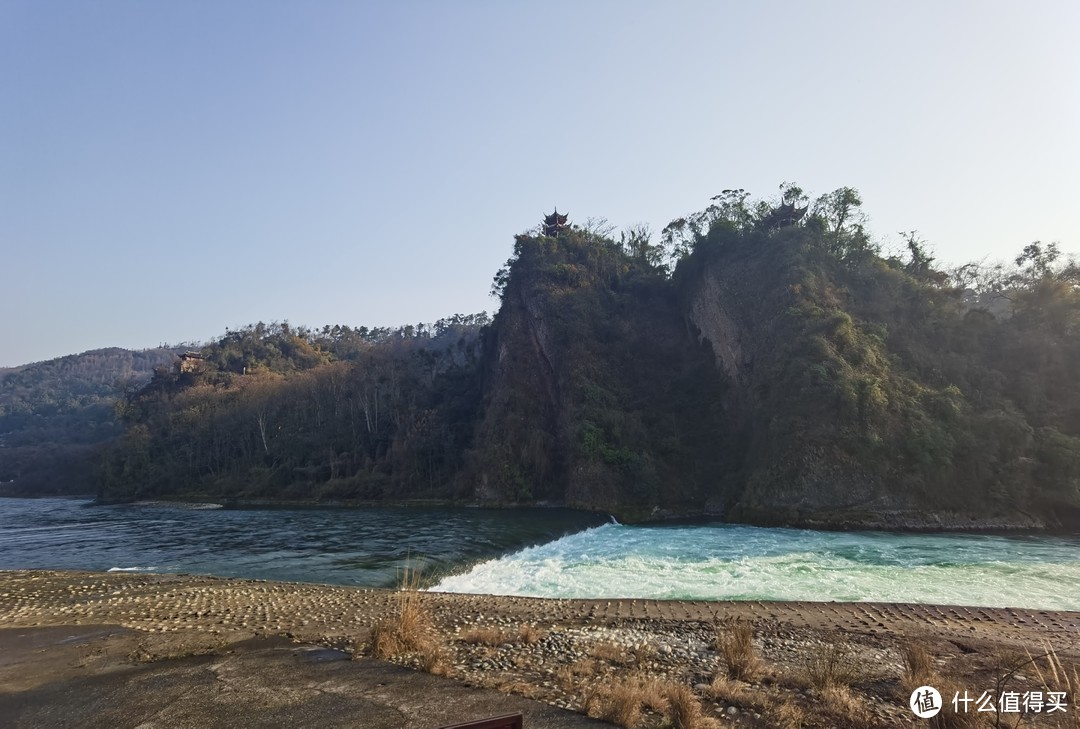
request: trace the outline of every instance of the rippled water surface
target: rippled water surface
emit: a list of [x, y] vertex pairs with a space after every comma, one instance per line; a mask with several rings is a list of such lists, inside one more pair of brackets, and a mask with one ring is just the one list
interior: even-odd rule
[[717, 524], [630, 526], [608, 523], [607, 517], [560, 510], [406, 509], [310, 509], [188, 510], [165, 506], [93, 506], [81, 501], [0, 499], [0, 569], [26, 568], [111, 569], [188, 573], [373, 586], [390, 586], [407, 558], [424, 569], [434, 589], [456, 592], [588, 598], [633, 597], [692, 599], [890, 601], [1080, 610], [1080, 538], [1042, 535], [904, 534], [873, 532], [841, 533]]
[[0, 499], [0, 570], [29, 568], [180, 572], [223, 576], [385, 587], [395, 583], [399, 569], [408, 562], [431, 578], [528, 545], [543, 543], [602, 522], [608, 517], [565, 510], [413, 509], [278, 508], [193, 510], [164, 505], [97, 506], [85, 501], [58, 499]]

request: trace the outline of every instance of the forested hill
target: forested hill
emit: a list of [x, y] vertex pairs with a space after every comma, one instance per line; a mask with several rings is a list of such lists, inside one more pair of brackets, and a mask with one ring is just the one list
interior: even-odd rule
[[135, 351], [109, 347], [13, 368], [0, 368], [0, 492], [38, 495], [61, 493], [93, 493], [95, 487], [89, 480], [89, 458], [97, 446], [119, 435], [124, 429], [113, 413], [116, 397], [125, 388], [133, 390], [146, 384], [155, 367], [170, 364], [179, 350], [164, 348]]
[[303, 500], [382, 499], [451, 494], [450, 483], [461, 468], [479, 403], [480, 333], [489, 320], [486, 314], [447, 317], [431, 325], [408, 325], [397, 329], [335, 326], [316, 330], [290, 328], [288, 324], [256, 325], [232, 332], [201, 350], [202, 358], [158, 370], [145, 388], [126, 397], [117, 407], [130, 426], [123, 439], [99, 460], [98, 476], [102, 495], [110, 500], [181, 494], [220, 499], [234, 497]]
[[640, 229], [613, 237], [595, 226], [517, 237], [512, 258], [494, 281], [502, 305], [492, 321], [458, 317], [430, 327], [372, 331], [341, 328], [316, 332], [259, 327], [229, 333], [187, 371], [163, 370], [121, 405], [129, 430], [101, 459], [97, 473], [103, 498], [117, 499], [163, 496], [360, 500], [444, 499], [472, 503], [556, 503], [607, 510], [630, 520], [706, 514], [756, 523], [913, 528], [1080, 526], [1080, 271], [1051, 245], [1030, 244], [1010, 266], [939, 269], [917, 234], [906, 234], [903, 254], [884, 254], [864, 231], [858, 194], [847, 187], [811, 201], [795, 186], [785, 186], [777, 200], [753, 202], [742, 190], [726, 191], [705, 210], [672, 223], [656, 240]]

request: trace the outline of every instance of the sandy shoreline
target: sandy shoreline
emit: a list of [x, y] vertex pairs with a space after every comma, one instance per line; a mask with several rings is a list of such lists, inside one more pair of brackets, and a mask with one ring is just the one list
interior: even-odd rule
[[[755, 650], [779, 677], [797, 674], [823, 646], [838, 646], [867, 672], [853, 686], [872, 726], [906, 725], [911, 716], [898, 696], [904, 669], [903, 645], [915, 640], [929, 647], [940, 669], [969, 683], [972, 690], [992, 687], [994, 665], [1001, 655], [1038, 654], [1050, 649], [1066, 664], [1080, 663], [1080, 612], [875, 603], [735, 602], [625, 600], [574, 600], [426, 593], [422, 597], [448, 647], [447, 673], [471, 685], [497, 687], [581, 711], [590, 685], [627, 671], [631, 661], [620, 654], [637, 656], [636, 669], [707, 692], [704, 685], [724, 667], [712, 644], [717, 625], [743, 620], [753, 625]], [[260, 636], [278, 636], [363, 653], [373, 624], [394, 612], [399, 593], [390, 590], [179, 575], [35, 571], [0, 571], [0, 629], [66, 625], [117, 625], [144, 634], [145, 659], [213, 649], [225, 643]], [[705, 708], [736, 724], [770, 726], [767, 707], [779, 700], [813, 702], [814, 689], [778, 679], [706, 702]], [[476, 630], [504, 631], [506, 643], [484, 644], [463, 638]], [[521, 626], [529, 626], [546, 637], [534, 645], [517, 642], [512, 636]], [[402, 656], [402, 665], [418, 664], [416, 657]]]

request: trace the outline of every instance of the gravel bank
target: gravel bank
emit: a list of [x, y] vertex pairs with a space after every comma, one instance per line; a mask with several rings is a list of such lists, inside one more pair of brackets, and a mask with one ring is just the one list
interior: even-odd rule
[[[771, 711], [784, 702], [810, 709], [821, 704], [820, 688], [806, 678], [817, 657], [835, 652], [857, 670], [847, 684], [864, 714], [864, 726], [906, 726], [912, 718], [902, 697], [903, 646], [914, 640], [928, 646], [941, 670], [977, 689], [992, 688], [996, 661], [1004, 654], [1052, 650], [1066, 663], [1080, 660], [1080, 613], [897, 604], [694, 602], [631, 600], [565, 600], [428, 593], [420, 601], [432, 617], [448, 659], [442, 671], [470, 685], [498, 688], [582, 712], [600, 689], [630, 675], [689, 686], [701, 700], [705, 714], [726, 725], [774, 726]], [[122, 626], [145, 635], [138, 661], [216, 649], [226, 643], [258, 636], [281, 636], [364, 654], [374, 623], [393, 613], [398, 603], [395, 591], [177, 575], [28, 571], [0, 571], [0, 627], [107, 624]], [[725, 661], [715, 647], [717, 632], [740, 621], [753, 626], [753, 646], [764, 668], [755, 680], [713, 686], [713, 678], [725, 672]], [[404, 654], [393, 661], [416, 667], [423, 657]], [[831, 718], [809, 716], [804, 726], [829, 726]]]

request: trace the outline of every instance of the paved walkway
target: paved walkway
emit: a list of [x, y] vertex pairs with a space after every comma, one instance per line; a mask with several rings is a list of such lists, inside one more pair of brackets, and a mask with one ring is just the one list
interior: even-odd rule
[[142, 638], [137, 632], [115, 626], [94, 626], [0, 629], [0, 725], [14, 729], [110, 729], [129, 727], [183, 729], [273, 727], [349, 727], [361, 729], [426, 729], [518, 711], [525, 713], [527, 729], [593, 729], [610, 725], [517, 696], [470, 688], [458, 682], [372, 660], [351, 661], [346, 654], [314, 646], [297, 645], [282, 638], [255, 639], [233, 644], [202, 656], [163, 659], [148, 663], [132, 662], [132, 654], [139, 653]]

